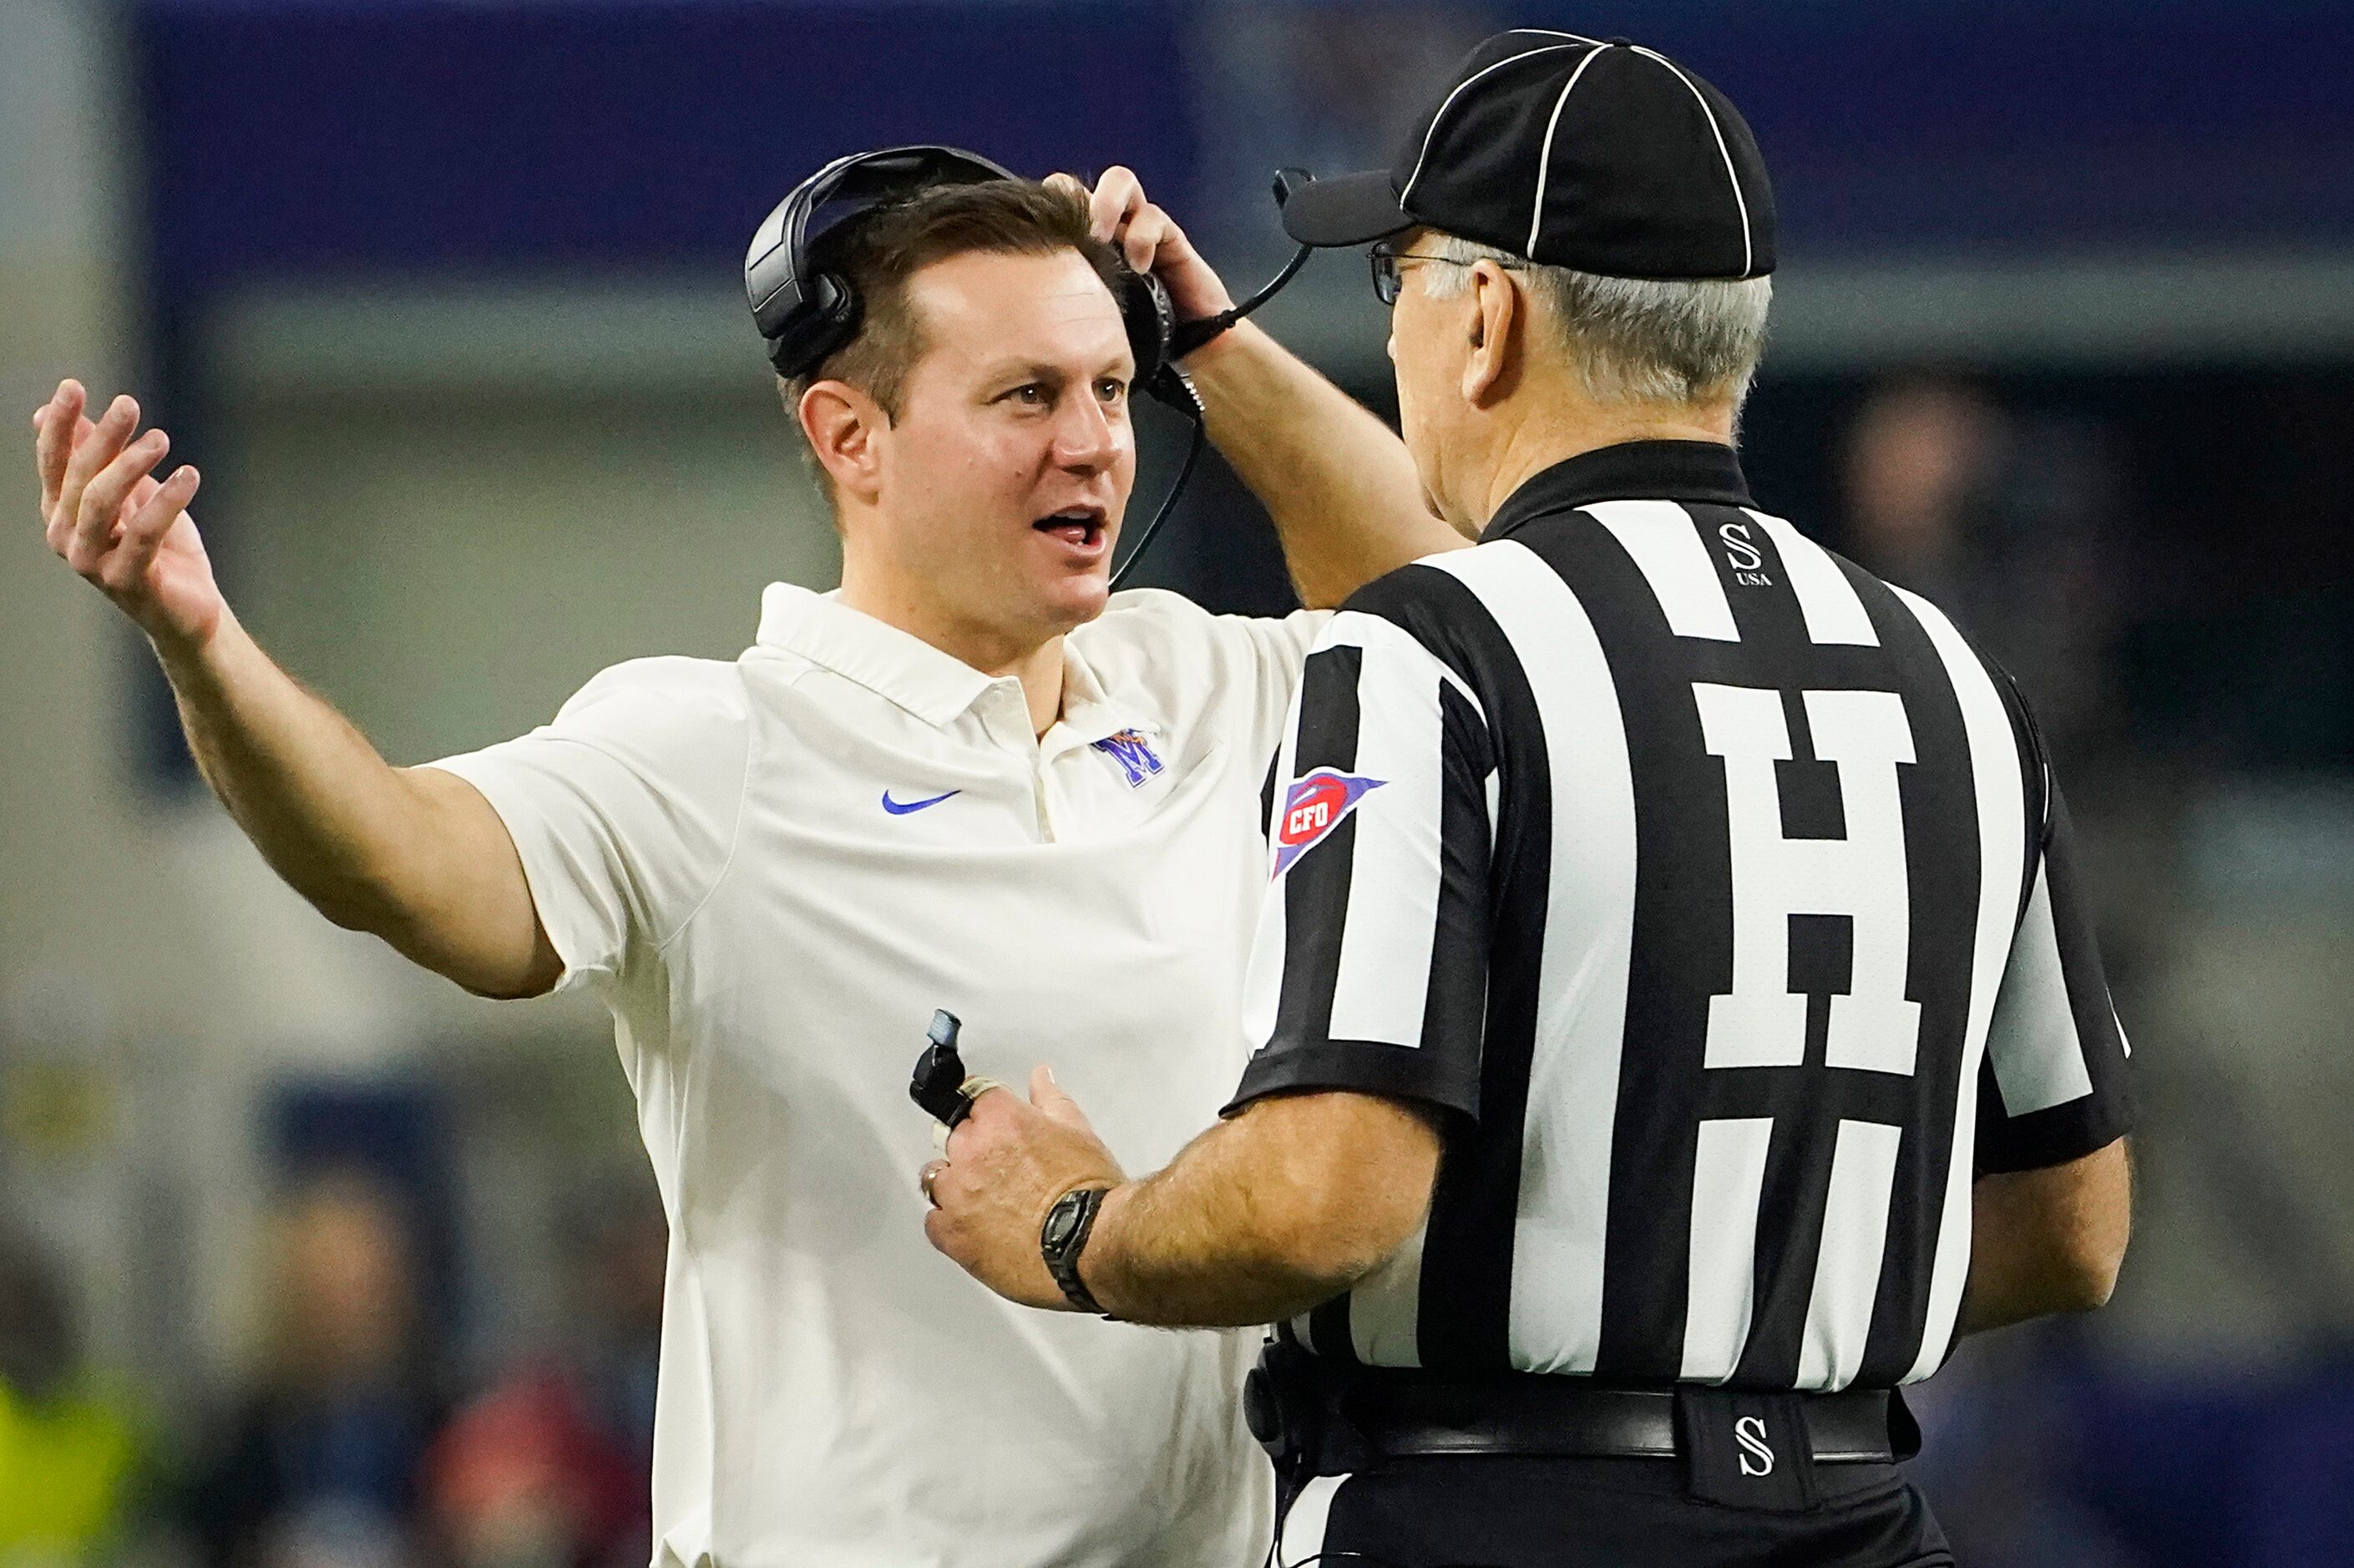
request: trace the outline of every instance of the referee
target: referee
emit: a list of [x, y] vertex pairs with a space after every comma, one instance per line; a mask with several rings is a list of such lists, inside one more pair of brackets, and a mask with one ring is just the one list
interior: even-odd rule
[[1002, 1294], [1160, 1324], [1278, 1323], [1251, 1412], [1285, 1483], [1278, 1558], [1405, 1565], [1950, 1563], [1943, 1534], [1896, 1464], [1918, 1441], [1894, 1390], [1935, 1372], [1962, 1333], [2106, 1299], [2127, 1231], [2126, 1051], [2087, 927], [2069, 824], [2026, 704], [1935, 606], [1872, 577], [1754, 505], [1731, 439], [1762, 345], [1775, 240], [1772, 199], [1750, 132], [1721, 94], [1661, 55], [1624, 42], [1519, 30], [1477, 48], [1388, 170], [1308, 186], [1284, 214], [1300, 241], [1375, 247], [1405, 437], [1436, 510], [1481, 543], [1399, 570], [1353, 596], [1310, 654], [1271, 800], [1270, 878], [1244, 1012], [1258, 1051], [1224, 1121], [1155, 1176], [1128, 1181], [1058, 1090], [981, 1097], [934, 1182], [933, 1241]]

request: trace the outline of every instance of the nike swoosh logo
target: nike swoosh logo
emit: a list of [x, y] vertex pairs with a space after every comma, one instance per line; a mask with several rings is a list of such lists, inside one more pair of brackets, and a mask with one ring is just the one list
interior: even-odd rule
[[881, 803], [885, 811], [895, 815], [905, 815], [936, 805], [961, 792], [960, 789], [952, 789], [942, 794], [924, 800], [902, 802], [894, 800], [887, 788], [882, 794]]

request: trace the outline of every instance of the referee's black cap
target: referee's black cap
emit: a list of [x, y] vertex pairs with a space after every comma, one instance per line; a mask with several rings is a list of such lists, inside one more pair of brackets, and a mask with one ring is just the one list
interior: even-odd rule
[[1619, 37], [1605, 41], [1536, 28], [1494, 35], [1469, 52], [1432, 109], [1417, 122], [1389, 168], [1294, 185], [1281, 207], [1284, 228], [1298, 243], [1312, 246], [1356, 246], [1423, 224], [1543, 263], [1608, 276], [1644, 279], [1751, 278], [1775, 268], [1775, 215], [1768, 177], [1750, 129], [1728, 100], [1709, 83], [1665, 56]]

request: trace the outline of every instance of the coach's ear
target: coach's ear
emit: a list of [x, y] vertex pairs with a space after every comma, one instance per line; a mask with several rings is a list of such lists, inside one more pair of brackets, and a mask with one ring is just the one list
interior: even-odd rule
[[871, 396], [851, 384], [837, 380], [820, 380], [805, 389], [796, 412], [806, 438], [837, 491], [871, 503], [880, 493], [881, 443], [889, 427], [889, 418]]

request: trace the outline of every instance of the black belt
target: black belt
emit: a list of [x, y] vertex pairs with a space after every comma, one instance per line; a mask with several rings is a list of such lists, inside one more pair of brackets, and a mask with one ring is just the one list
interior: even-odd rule
[[[1281, 1466], [1306, 1465], [1310, 1473], [1343, 1473], [1379, 1459], [1477, 1455], [1557, 1457], [1672, 1458], [1685, 1452], [1678, 1414], [1687, 1397], [1714, 1391], [1610, 1387], [1571, 1376], [1518, 1373], [1477, 1377], [1330, 1366], [1288, 1346], [1272, 1346], [1246, 1393], [1251, 1428]], [[1885, 1390], [1850, 1390], [1838, 1393], [1769, 1395], [1793, 1403], [1817, 1463], [1890, 1463], [1918, 1450], [1917, 1433], [1901, 1402]]]
[[[1366, 1384], [1341, 1396], [1340, 1411], [1373, 1451], [1384, 1458], [1482, 1454], [1570, 1457], [1672, 1457], [1681, 1453], [1674, 1392], [1592, 1386], [1561, 1377], [1530, 1374], [1517, 1380], [1479, 1383]], [[1893, 1462], [1886, 1391], [1861, 1390], [1797, 1397], [1816, 1462]]]

